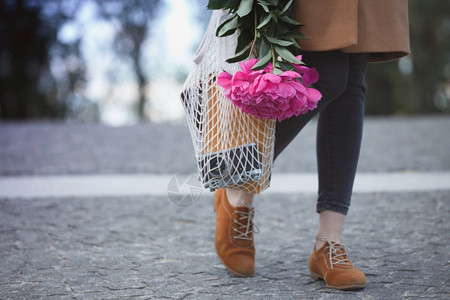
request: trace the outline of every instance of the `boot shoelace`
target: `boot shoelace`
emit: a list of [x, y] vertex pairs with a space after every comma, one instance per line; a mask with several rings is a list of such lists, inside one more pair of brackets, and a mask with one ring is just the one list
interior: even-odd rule
[[[345, 265], [350, 266], [352, 265], [346, 253], [346, 250], [344, 244], [336, 242], [331, 242], [327, 240], [322, 240], [328, 244], [328, 246], [324, 250], [329, 253], [327, 253], [331, 269], [332, 268], [333, 269], [335, 264], [336, 265]], [[348, 247], [347, 250], [351, 250]]]
[[233, 221], [237, 226], [238, 227], [233, 227], [233, 230], [238, 233], [238, 235], [232, 237], [235, 239], [249, 240], [249, 241], [253, 240], [253, 237], [250, 237], [250, 234], [255, 233], [255, 234], [259, 232], [259, 231], [258, 227], [254, 224], [253, 223], [253, 219], [255, 210], [251, 208], [248, 212], [235, 210], [232, 212], [237, 215], [237, 219], [233, 219]]

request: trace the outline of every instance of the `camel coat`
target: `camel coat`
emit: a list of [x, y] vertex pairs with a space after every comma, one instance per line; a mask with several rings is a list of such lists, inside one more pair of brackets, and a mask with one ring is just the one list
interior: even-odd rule
[[304, 25], [300, 30], [310, 39], [298, 41], [303, 51], [324, 51], [340, 49], [344, 52], [353, 53], [370, 53], [369, 61], [388, 61], [410, 54], [408, 11], [407, 0], [294, 0], [294, 11], [296, 19]]

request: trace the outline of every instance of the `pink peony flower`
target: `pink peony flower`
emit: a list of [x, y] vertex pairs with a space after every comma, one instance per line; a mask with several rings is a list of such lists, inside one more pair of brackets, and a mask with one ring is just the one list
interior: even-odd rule
[[[319, 75], [315, 69], [300, 65], [294, 65], [296, 71], [285, 71], [278, 75], [273, 74], [273, 67], [271, 63], [263, 70], [250, 70], [257, 63], [258, 59], [251, 59], [244, 62], [240, 62], [240, 70], [233, 75], [223, 71], [217, 78], [217, 84], [224, 88], [225, 96], [230, 100], [245, 113], [251, 114], [258, 118], [278, 119], [280, 121], [293, 116], [298, 116], [316, 108], [318, 102], [322, 96], [319, 91], [308, 86], [318, 81]], [[301, 56], [296, 57], [301, 60]]]

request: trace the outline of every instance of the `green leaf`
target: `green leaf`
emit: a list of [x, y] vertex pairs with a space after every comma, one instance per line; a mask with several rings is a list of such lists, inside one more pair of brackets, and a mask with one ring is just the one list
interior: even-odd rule
[[259, 49], [258, 53], [258, 57], [263, 57], [265, 56], [267, 52], [271, 52], [271, 46], [263, 39], [259, 39], [257, 44], [256, 45], [257, 49]]
[[[278, 17], [276, 13], [275, 15], [272, 11], [271, 14], [272, 18], [276, 24], [277, 23], [278, 23]], [[278, 26], [278, 24], [276, 25]]]
[[225, 0], [227, 1], [221, 0], [209, 0], [207, 7], [207, 8], [211, 10], [220, 9], [237, 9], [238, 6], [240, 2], [240, 0]]
[[270, 6], [277, 5], [272, 3], [274, 2], [268, 0], [257, 0], [258, 4], [263, 5]]
[[291, 18], [285, 15], [284, 15], [280, 17], [280, 20], [286, 23], [299, 26], [302, 25], [302, 24]]
[[283, 71], [279, 68], [280, 67], [276, 64], [273, 70], [273, 74], [276, 75], [280, 75]]
[[241, 61], [249, 57], [250, 51], [251, 51], [250, 47], [242, 53], [235, 56], [226, 60], [226, 62], [231, 63], [233, 63]]
[[295, 67], [290, 63], [288, 62], [283, 61], [279, 61], [277, 62], [281, 69], [288, 71], [290, 70], [291, 71], [296, 71]]
[[239, 5], [241, 0], [228, 0], [227, 7], [229, 9], [237, 9]]
[[249, 14], [251, 11], [253, 7], [253, 0], [241, 0], [240, 4], [237, 11], [235, 12], [241, 17], [243, 17]]
[[239, 17], [236, 15], [233, 16], [233, 17], [229, 19], [224, 22], [217, 28], [216, 35], [220, 37], [222, 37], [230, 35], [234, 33], [237, 28], [241, 25], [239, 21]]
[[220, 9], [224, 7], [224, 1], [218, 0], [209, 0], [208, 5], [207, 3], [207, 8], [212, 10], [216, 9]]
[[292, 63], [299, 64], [301, 63], [301, 61], [295, 57], [292, 53], [285, 48], [275, 45], [274, 47], [277, 54], [283, 59], [287, 61]]
[[287, 12], [290, 7], [291, 7], [293, 0], [290, 0], [285, 6], [280, 13], [280, 15], [282, 15], [286, 12]]
[[259, 60], [252, 68], [252, 70], [256, 70], [264, 68], [269, 62], [272, 58], [272, 55], [271, 51], [268, 51], [264, 57], [259, 59]]
[[241, 31], [238, 38], [238, 42], [236, 48], [235, 53], [239, 53], [243, 50], [252, 42], [253, 38], [252, 34], [247, 30], [243, 30], [245, 31]]
[[297, 41], [298, 40], [292, 39], [291, 40], [292, 42], [294, 47], [300, 49], [301, 47]]
[[287, 47], [293, 45], [293, 43], [289, 41], [286, 41], [274, 38], [273, 37], [267, 36], [266, 38], [270, 43], [285, 47]]
[[272, 18], [272, 15], [268, 14], [270, 15], [267, 15], [266, 17], [257, 27], [258, 30], [262, 28], [269, 23]]
[[295, 31], [290, 31], [280, 34], [279, 38], [285, 39], [290, 38], [296, 38], [303, 39], [307, 39], [307, 38], [304, 34], [299, 31], [297, 31], [293, 30]]
[[270, 10], [267, 4], [263, 3], [262, 4], [259, 0], [258, 3], [262, 8], [263, 8], [265, 12], [270, 13]]

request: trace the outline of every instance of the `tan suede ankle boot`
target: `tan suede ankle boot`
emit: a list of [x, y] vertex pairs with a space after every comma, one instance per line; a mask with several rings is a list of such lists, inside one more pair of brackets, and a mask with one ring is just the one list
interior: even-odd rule
[[253, 237], [253, 222], [254, 208], [242, 207], [234, 207], [230, 205], [227, 199], [225, 189], [218, 189], [215, 193], [214, 204], [216, 215], [215, 248], [220, 259], [227, 269], [235, 275], [243, 277], [253, 276], [255, 271], [255, 266], [254, 262], [255, 252]]

